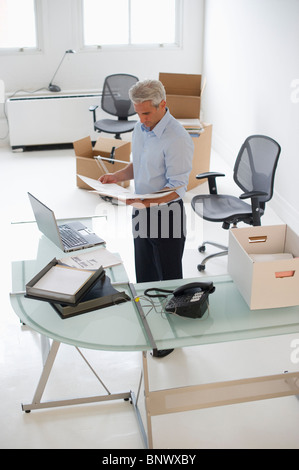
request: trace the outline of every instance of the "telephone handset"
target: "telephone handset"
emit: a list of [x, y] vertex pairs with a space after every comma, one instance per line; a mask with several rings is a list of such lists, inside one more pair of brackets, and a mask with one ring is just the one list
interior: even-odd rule
[[[156, 288], [150, 288], [145, 291], [145, 295], [149, 295], [151, 297], [160, 297], [162, 294], [150, 295], [148, 292], [153, 290], [168, 293], [172, 293], [173, 297], [168, 301], [165, 307], [166, 312], [175, 314], [191, 318], [201, 318], [207, 310], [209, 303], [208, 298], [209, 294], [213, 293], [215, 289], [213, 282], [192, 282], [179, 287], [172, 291]], [[162, 295], [163, 297], [167, 297], [166, 295]]]
[[210, 293], [214, 292], [215, 288], [212, 282], [191, 282], [193, 283], [186, 284], [182, 286], [180, 286], [173, 291], [173, 295], [176, 296], [182, 295], [189, 291], [191, 289], [200, 289], [200, 291], [207, 291]]

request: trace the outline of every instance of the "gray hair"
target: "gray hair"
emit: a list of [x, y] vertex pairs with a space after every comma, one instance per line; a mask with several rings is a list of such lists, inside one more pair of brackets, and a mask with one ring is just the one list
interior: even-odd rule
[[162, 100], [166, 100], [166, 94], [165, 89], [163, 85], [160, 81], [156, 80], [151, 80], [147, 79], [149, 80], [140, 81], [135, 84], [129, 91], [129, 96], [131, 100], [134, 104], [137, 103], [141, 103], [145, 101], [151, 101], [153, 106], [158, 107]]

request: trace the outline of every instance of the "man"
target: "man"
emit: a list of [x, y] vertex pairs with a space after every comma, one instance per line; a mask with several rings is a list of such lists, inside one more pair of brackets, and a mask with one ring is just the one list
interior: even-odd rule
[[180, 125], [170, 113], [166, 106], [166, 95], [165, 90], [161, 82], [156, 80], [146, 80], [135, 84], [128, 93], [140, 120], [135, 127], [132, 139], [132, 162], [123, 169], [116, 172], [104, 175], [99, 179], [103, 183], [114, 183], [134, 179], [136, 194], [152, 193], [165, 188], [178, 188], [173, 192], [155, 199], [128, 200], [127, 204], [133, 205], [133, 226], [136, 278], [137, 282], [145, 282], [172, 279], [179, 279], [183, 277], [182, 266], [182, 259], [185, 242], [185, 213], [182, 198], [186, 191], [190, 172], [192, 167], [193, 149], [193, 142], [186, 130]]

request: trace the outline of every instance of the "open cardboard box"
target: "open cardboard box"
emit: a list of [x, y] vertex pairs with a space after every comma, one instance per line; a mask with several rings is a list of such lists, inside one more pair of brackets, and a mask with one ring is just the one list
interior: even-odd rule
[[194, 146], [193, 160], [192, 165], [192, 169], [189, 177], [189, 181], [188, 185], [187, 190], [190, 190], [207, 180], [199, 180], [195, 178], [197, 174], [209, 171], [210, 167], [211, 144], [212, 136], [212, 124], [202, 124], [203, 132], [200, 133], [193, 136], [191, 135]]
[[[202, 76], [193, 74], [163, 73], [159, 73], [159, 79], [164, 85], [166, 92], [166, 102], [170, 112], [178, 121], [183, 120], [199, 120], [200, 116], [201, 97], [202, 89]], [[196, 180], [196, 175], [200, 173], [209, 171], [210, 167], [211, 144], [212, 136], [212, 124], [199, 124], [199, 127], [203, 127], [203, 132], [197, 134], [191, 135], [194, 146], [194, 151], [192, 169], [189, 179], [188, 190], [192, 189], [206, 180]]]
[[[127, 142], [119, 139], [101, 138], [98, 139], [93, 148], [90, 136], [74, 142], [73, 145], [76, 156], [76, 173], [90, 178], [97, 179], [107, 172], [115, 172], [125, 167], [130, 162], [131, 146], [131, 142]], [[77, 177], [77, 187], [84, 189], [92, 189], [85, 183], [81, 179]], [[125, 187], [129, 186], [129, 180], [121, 184], [121, 186]], [[105, 158], [102, 160], [96, 159], [97, 155]]]
[[201, 95], [201, 75], [187, 74], [163, 73], [159, 73], [159, 79], [164, 86], [166, 93], [166, 102], [171, 114], [177, 119], [184, 118], [191, 119], [200, 117]]
[[[286, 225], [276, 225], [274, 226], [265, 226], [231, 229], [229, 236], [228, 267], [228, 271], [251, 310], [294, 306], [299, 304], [299, 237]], [[293, 259], [280, 259], [282, 254], [293, 254]]]

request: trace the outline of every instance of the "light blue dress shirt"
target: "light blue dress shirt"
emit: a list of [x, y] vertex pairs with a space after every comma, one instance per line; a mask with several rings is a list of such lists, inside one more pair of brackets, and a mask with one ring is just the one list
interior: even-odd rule
[[132, 149], [135, 189], [136, 194], [151, 193], [167, 187], [171, 188], [179, 186], [183, 186], [176, 191], [182, 199], [186, 191], [190, 173], [192, 166], [193, 152], [194, 148], [192, 140], [190, 136], [180, 123], [167, 110], [164, 116], [151, 131], [138, 121], [133, 132], [132, 145]]

